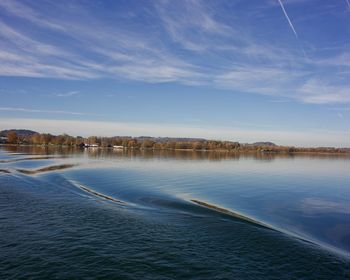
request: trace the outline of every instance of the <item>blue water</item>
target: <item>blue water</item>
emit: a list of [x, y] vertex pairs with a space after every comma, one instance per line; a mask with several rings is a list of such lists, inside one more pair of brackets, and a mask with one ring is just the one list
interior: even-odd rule
[[[104, 149], [90, 150], [18, 147], [1, 147], [0, 152], [0, 170], [6, 170], [11, 173], [0, 172], [0, 279], [47, 279], [51, 278], [76, 279], [86, 278], [115, 279], [350, 279], [350, 158], [330, 156], [293, 156], [232, 155], [225, 153], [175, 152], [145, 151], [120, 152]], [[71, 168], [31, 175], [22, 174], [17, 169], [36, 169], [61, 164], [77, 164]], [[193, 203], [193, 198], [247, 217], [259, 224], [218, 212]], [[123, 204], [114, 202], [84, 190], [81, 186], [96, 193], [120, 200]]]

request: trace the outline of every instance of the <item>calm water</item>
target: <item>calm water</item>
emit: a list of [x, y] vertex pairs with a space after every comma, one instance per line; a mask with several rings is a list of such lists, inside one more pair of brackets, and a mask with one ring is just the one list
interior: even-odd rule
[[[225, 153], [176, 152], [125, 152], [97, 149], [80, 150], [19, 147], [1, 147], [0, 155], [0, 279], [82, 279], [336, 279], [350, 279], [350, 158], [329, 156], [307, 156], [285, 157], [242, 155], [232, 155]], [[193, 199], [205, 202], [249, 218], [252, 222], [215, 211], [193, 203]], [[22, 174], [19, 169], [34, 170], [64, 164], [75, 164], [72, 168], [33, 174]]]

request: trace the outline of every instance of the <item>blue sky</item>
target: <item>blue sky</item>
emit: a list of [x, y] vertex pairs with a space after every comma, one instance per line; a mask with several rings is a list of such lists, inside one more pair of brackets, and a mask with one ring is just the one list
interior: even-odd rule
[[304, 146], [350, 146], [350, 4], [348, 0], [297, 0], [139, 1], [31, 1], [1, 0], [0, 6], [0, 128], [31, 128], [41, 132], [62, 133], [66, 132], [75, 135], [135, 135], [201, 137], [244, 142], [273, 141], [280, 144]]

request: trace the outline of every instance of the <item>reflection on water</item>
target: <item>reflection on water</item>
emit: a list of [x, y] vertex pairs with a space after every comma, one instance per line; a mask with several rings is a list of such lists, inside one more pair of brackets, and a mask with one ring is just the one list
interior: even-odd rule
[[[349, 276], [350, 236], [350, 158], [337, 155], [300, 155], [294, 156], [256, 153], [244, 154], [225, 152], [163, 151], [139, 150], [88, 149], [58, 147], [27, 147], [7, 146], [0, 149], [0, 169], [11, 173], [0, 172], [0, 189], [4, 194], [0, 199], [0, 203], [8, 213], [1, 218], [19, 237], [22, 233], [16, 231], [17, 222], [11, 218], [16, 211], [13, 207], [22, 199], [34, 212], [27, 213], [34, 234], [43, 234], [44, 228], [34, 229], [39, 223], [50, 224], [50, 218], [46, 221], [44, 217], [48, 208], [71, 209], [71, 214], [81, 221], [78, 226], [70, 226], [79, 232], [84, 228], [101, 243], [111, 249], [116, 245], [126, 250], [121, 254], [130, 261], [118, 275], [135, 268], [132, 278], [146, 269], [135, 261], [128, 250], [132, 250], [151, 267], [155, 262], [163, 268], [148, 271], [148, 279], [164, 279], [166, 274], [202, 279], [218, 275], [222, 278], [249, 278], [237, 264], [243, 265], [255, 273], [254, 279], [274, 278], [343, 279]], [[64, 209], [62, 214], [53, 214], [59, 227], [66, 228], [59, 223], [68, 218]], [[138, 248], [126, 243], [132, 236], [143, 239]], [[105, 216], [113, 213], [118, 221], [126, 219], [122, 224], [116, 224]], [[104, 210], [90, 221], [85, 217], [99, 210], [96, 206]], [[196, 261], [204, 275], [195, 275], [196, 265], [187, 265]], [[29, 249], [33, 240], [23, 237], [23, 245]], [[72, 234], [58, 230], [57, 236], [67, 238]], [[46, 207], [31, 202], [30, 198], [39, 198]], [[170, 248], [175, 255], [169, 259], [164, 254]], [[52, 246], [64, 246], [61, 241], [54, 239]], [[131, 217], [136, 228], [131, 229], [127, 221]], [[17, 169], [27, 169], [27, 175], [19, 174]], [[106, 265], [115, 272], [116, 263], [111, 260], [111, 266]], [[100, 250], [91, 245], [88, 250], [95, 253]], [[52, 166], [63, 166], [67, 169], [54, 170]], [[75, 257], [70, 255], [70, 261], [82, 262]], [[3, 239], [4, 245], [9, 246], [10, 239]], [[31, 177], [36, 170], [46, 171]], [[256, 225], [263, 225], [274, 230], [256, 227]], [[202, 254], [209, 254], [217, 259], [210, 259]], [[15, 203], [7, 204], [11, 196]], [[189, 249], [183, 249], [182, 244], [188, 244]], [[290, 273], [285, 274], [287, 262]], [[112, 235], [113, 231], [118, 231], [120, 235]], [[98, 238], [102, 227], [104, 233]], [[91, 200], [98, 204], [91, 206]], [[274, 271], [267, 270], [272, 265]], [[63, 249], [62, 256], [68, 253]], [[38, 211], [40, 219], [35, 218]], [[161, 247], [158, 242], [165, 242]], [[204, 260], [203, 266], [198, 264]]]
[[233, 151], [208, 151], [176, 150], [152, 150], [128, 149], [122, 150], [110, 148], [86, 148], [57, 146], [26, 146], [8, 145], [1, 148], [5, 151], [19, 156], [29, 154], [33, 155], [64, 156], [79, 156], [84, 155], [93, 158], [133, 157], [154, 158], [160, 157], [163, 158], [177, 159], [200, 160], [204, 159], [211, 160], [222, 160], [229, 159], [231, 160], [243, 158], [253, 158], [258, 160], [269, 161], [278, 158], [286, 158], [290, 159], [295, 157], [299, 158], [303, 157], [310, 158], [324, 158], [333, 159], [338, 158], [343, 159], [350, 158], [348, 154], [307, 153], [293, 154], [261, 153], [263, 152], [251, 152], [241, 153]]

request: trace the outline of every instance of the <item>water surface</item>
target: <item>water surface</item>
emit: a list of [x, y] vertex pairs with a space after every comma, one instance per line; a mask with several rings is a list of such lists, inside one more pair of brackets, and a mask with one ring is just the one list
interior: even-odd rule
[[[284, 156], [198, 152], [162, 151], [116, 151], [112, 149], [84, 149], [29, 147], [1, 147], [0, 152], [0, 169], [11, 173], [0, 172], [0, 279], [37, 278], [63, 278], [172, 279], [176, 278], [203, 279], [350, 279], [350, 161], [348, 157], [330, 156]], [[210, 209], [197, 204], [193, 200], [204, 202], [217, 208]], [[40, 171], [25, 175], [18, 170]], [[58, 165], [70, 167], [54, 170]], [[223, 209], [228, 212], [220, 213], [216, 209]]]

